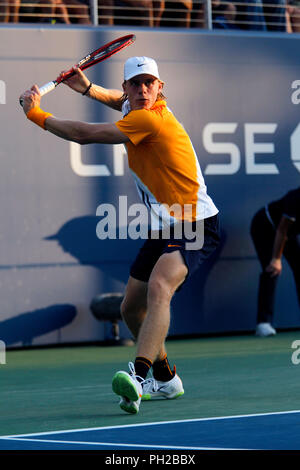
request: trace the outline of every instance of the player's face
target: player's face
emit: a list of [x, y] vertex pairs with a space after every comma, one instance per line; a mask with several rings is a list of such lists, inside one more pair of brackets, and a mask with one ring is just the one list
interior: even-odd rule
[[151, 75], [147, 74], [142, 74], [132, 78], [124, 83], [123, 86], [124, 91], [127, 95], [130, 103], [131, 110], [145, 109], [149, 109], [153, 106], [157, 99], [158, 94], [162, 91], [163, 84], [157, 79]]

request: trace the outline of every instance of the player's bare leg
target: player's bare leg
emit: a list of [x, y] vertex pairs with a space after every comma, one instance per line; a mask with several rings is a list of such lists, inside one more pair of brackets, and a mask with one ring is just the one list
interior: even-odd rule
[[[121, 311], [122, 317], [127, 326], [131, 332], [136, 341], [137, 340], [139, 333], [141, 325], [142, 325], [147, 314], [147, 303], [148, 287], [148, 283], [129, 277], [129, 279], [126, 288], [124, 299], [121, 306]], [[158, 359], [165, 357], [166, 353], [164, 344], [158, 354]]]
[[165, 339], [167, 335], [170, 323], [170, 306], [171, 300], [176, 290], [184, 281], [187, 274], [187, 268], [183, 260], [179, 251], [170, 253], [166, 253], [161, 256], [155, 265], [148, 283], [147, 302], [147, 313], [140, 328], [138, 339], [137, 356], [145, 357], [153, 363], [160, 356], [162, 351], [165, 351]]
[[[187, 270], [179, 251], [162, 255], [155, 265], [148, 283], [143, 283], [132, 278], [129, 279], [124, 300], [122, 304], [122, 315], [129, 328], [138, 341], [135, 364], [129, 362], [130, 374], [123, 371], [117, 372], [113, 379], [113, 391], [120, 396], [120, 407], [125, 411], [131, 413], [138, 413], [141, 399], [150, 399], [158, 394], [167, 398], [176, 398], [184, 393], [181, 381], [177, 374], [169, 369], [170, 377], [161, 382], [154, 379], [144, 380], [151, 365], [158, 360], [166, 360], [165, 339], [168, 332], [170, 321], [170, 302], [178, 286], [184, 281], [187, 274]], [[137, 368], [143, 372], [138, 374]]]

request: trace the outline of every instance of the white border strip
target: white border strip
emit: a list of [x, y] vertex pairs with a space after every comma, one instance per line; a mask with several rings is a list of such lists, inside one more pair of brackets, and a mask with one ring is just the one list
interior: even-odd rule
[[[247, 450], [238, 448], [236, 449], [226, 448], [204, 447], [194, 447], [158, 445], [138, 444], [125, 444], [116, 442], [112, 443], [108, 442], [97, 442], [75, 441], [62, 441], [42, 439], [10, 438], [6, 438], [5, 440], [9, 441], [20, 442], [30, 442], [34, 444], [45, 443], [67, 445], [65, 444], [74, 445], [101, 446], [109, 446], [114, 448], [118, 447], [129, 448], [134, 448], [165, 450], [192, 450], [190, 451], [199, 450]], [[4, 439], [0, 436], [0, 441]], [[108, 448], [103, 450], [109, 450]]]

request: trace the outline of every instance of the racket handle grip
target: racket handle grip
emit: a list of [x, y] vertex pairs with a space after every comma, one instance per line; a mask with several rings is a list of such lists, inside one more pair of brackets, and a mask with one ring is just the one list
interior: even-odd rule
[[57, 81], [52, 81], [48, 83], [39, 88], [40, 94], [42, 96], [48, 93], [54, 89], [57, 85], [58, 84]]

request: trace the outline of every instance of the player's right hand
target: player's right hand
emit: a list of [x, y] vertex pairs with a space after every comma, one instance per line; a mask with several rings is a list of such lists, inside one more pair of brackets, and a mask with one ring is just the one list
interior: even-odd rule
[[41, 98], [38, 86], [37, 85], [33, 85], [30, 90], [26, 90], [20, 97], [20, 101], [21, 99], [23, 104], [22, 103], [24, 113], [26, 114], [30, 111], [29, 110], [35, 107], [39, 107]]
[[281, 259], [276, 258], [272, 258], [271, 262], [269, 264], [266, 269], [266, 272], [270, 273], [271, 277], [275, 277], [280, 275], [282, 271], [282, 264]]
[[[78, 93], [82, 93], [86, 90], [90, 83], [89, 79], [86, 76], [78, 67], [73, 67], [74, 75], [62, 82]], [[59, 76], [59, 79], [63, 79], [65, 73], [63, 70]]]

